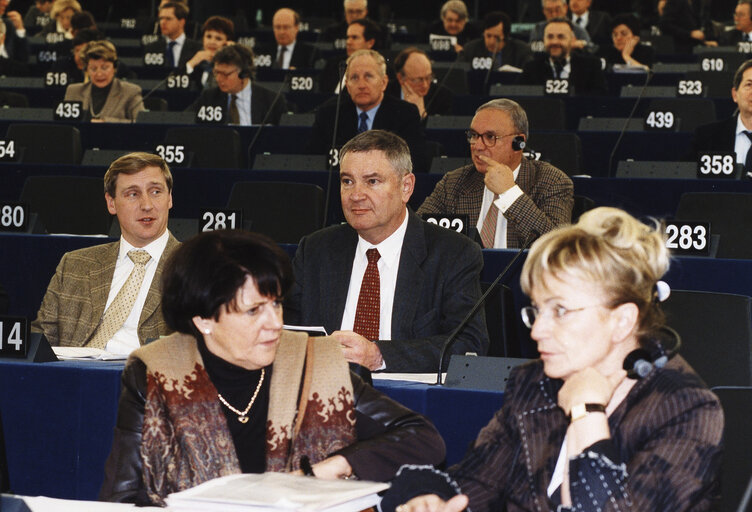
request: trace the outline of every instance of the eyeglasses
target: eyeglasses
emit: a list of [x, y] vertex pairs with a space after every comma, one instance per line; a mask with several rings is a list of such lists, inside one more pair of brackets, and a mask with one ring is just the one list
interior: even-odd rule
[[428, 83], [428, 84], [432, 83], [434, 79], [434, 75], [433, 74], [429, 74], [429, 75], [422, 77], [409, 78], [405, 77], [408, 82], [412, 85], [418, 86], [424, 83]]
[[489, 148], [495, 146], [497, 140], [501, 139], [505, 137], [519, 135], [519, 133], [508, 134], [504, 135], [498, 136], [491, 132], [487, 132], [482, 134], [470, 129], [465, 131], [466, 136], [467, 140], [470, 144], [474, 144], [478, 140], [479, 136], [483, 141], [484, 145]]
[[240, 69], [235, 69], [231, 71], [225, 72], [220, 71], [216, 69], [212, 69], [212, 73], [215, 78], [220, 77], [225, 78], [225, 79], [235, 73], [239, 73]]
[[538, 318], [542, 318], [549, 312], [555, 322], [560, 320], [568, 314], [579, 312], [592, 308], [601, 306], [604, 304], [595, 304], [593, 305], [586, 306], [579, 308], [569, 309], [563, 306], [559, 305], [549, 308], [547, 308], [542, 311], [536, 306], [529, 306], [521, 308], [521, 315], [523, 323], [527, 328], [532, 329], [533, 325]]

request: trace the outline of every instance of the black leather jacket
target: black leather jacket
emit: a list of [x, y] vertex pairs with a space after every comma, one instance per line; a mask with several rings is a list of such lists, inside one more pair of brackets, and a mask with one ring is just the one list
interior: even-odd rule
[[[402, 464], [440, 464], [445, 458], [445, 446], [442, 438], [428, 419], [408, 409], [366, 384], [356, 375], [351, 372], [356, 418], [357, 442], [336, 453], [346, 458], [358, 479], [378, 481], [390, 481]], [[145, 363], [137, 359], [131, 359], [125, 368], [122, 377], [122, 388], [112, 449], [105, 466], [105, 476], [99, 499], [103, 501], [134, 502], [140, 504], [149, 504], [142, 480], [142, 462], [140, 454], [141, 436], [147, 388]]]

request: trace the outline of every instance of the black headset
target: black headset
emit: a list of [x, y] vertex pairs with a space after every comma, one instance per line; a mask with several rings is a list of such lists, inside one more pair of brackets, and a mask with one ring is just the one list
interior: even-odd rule
[[666, 350], [659, 340], [652, 341], [653, 346], [649, 350], [645, 348], [641, 348], [631, 351], [624, 360], [623, 369], [627, 371], [627, 377], [637, 380], [645, 377], [652, 372], [654, 368], [660, 368], [664, 367], [668, 360], [676, 354], [681, 346], [681, 342], [679, 334], [674, 330], [667, 326], [663, 326], [661, 330], [670, 334], [669, 337], [675, 340], [674, 346]]
[[512, 143], [512, 149], [515, 151], [520, 151], [525, 149], [526, 145], [526, 141], [524, 135], [518, 135], [513, 138]]
[[254, 66], [253, 62], [254, 58], [253, 52], [247, 47], [238, 44], [235, 44], [224, 47], [221, 51], [224, 53], [229, 52], [234, 53], [234, 55], [237, 59], [239, 66], [238, 77], [242, 79], [251, 78], [254, 70]]

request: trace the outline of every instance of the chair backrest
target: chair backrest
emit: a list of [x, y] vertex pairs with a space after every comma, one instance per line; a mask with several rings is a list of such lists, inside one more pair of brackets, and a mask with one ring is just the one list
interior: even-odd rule
[[242, 167], [241, 160], [242, 156], [240, 136], [236, 130], [226, 127], [172, 127], [167, 130], [165, 138], [165, 145], [183, 145], [186, 152], [193, 152], [192, 166], [203, 168], [231, 168], [236, 169]]
[[326, 171], [328, 165], [326, 155], [308, 155], [286, 154], [277, 154], [259, 153], [255, 155], [252, 168], [254, 170], [279, 170], [302, 171]]
[[666, 315], [666, 323], [678, 332], [682, 341], [680, 353], [691, 365], [709, 386], [752, 386], [752, 299], [747, 296], [733, 294], [683, 290], [672, 290], [671, 295], [662, 305]]
[[155, 111], [164, 112], [168, 111], [168, 103], [166, 99], [154, 96], [150, 96], [144, 100], [144, 105], [147, 110], [151, 111]]
[[25, 148], [22, 159], [23, 163], [58, 164], [72, 164], [76, 165], [80, 163], [82, 154], [82, 148], [80, 132], [76, 127], [63, 124], [42, 124], [30, 123], [28, 124], [10, 124], [7, 129], [6, 140], [13, 140], [18, 147]]
[[716, 510], [748, 512], [749, 507], [737, 509], [752, 475], [752, 458], [749, 453], [752, 445], [752, 387], [714, 387], [713, 390], [720, 400], [723, 407], [725, 419], [724, 436], [724, 451], [721, 469], [721, 500]]
[[21, 93], [14, 92], [10, 91], [0, 91], [0, 107], [14, 107], [29, 108], [29, 102], [27, 96]]
[[694, 179], [697, 175], [697, 164], [693, 162], [653, 161], [638, 161], [628, 160], [626, 161], [619, 161], [617, 165], [616, 177], [621, 178], [646, 178], [669, 179]]
[[250, 230], [268, 235], [279, 243], [298, 243], [302, 237], [321, 228], [323, 223], [324, 193], [318, 185], [300, 183], [260, 182], [240, 182], [233, 186], [227, 206], [231, 209], [242, 209], [244, 224]]
[[530, 130], [564, 130], [567, 128], [566, 117], [566, 107], [565, 102], [561, 98], [545, 97], [520, 97], [514, 99], [524, 109], [528, 119]]
[[313, 126], [315, 119], [315, 114], [311, 113], [296, 114], [290, 113], [284, 113], [280, 118], [279, 126], [296, 126], [309, 127]]
[[752, 259], [752, 237], [749, 232], [752, 227], [752, 194], [736, 193], [696, 192], [698, 193], [684, 193], [680, 198], [675, 217], [680, 220], [709, 221], [711, 234], [720, 236], [717, 257], [721, 258]]
[[74, 176], [28, 176], [20, 196], [20, 201], [29, 205], [30, 211], [36, 213], [48, 233], [65, 233], [81, 235], [100, 234], [108, 234], [112, 218], [107, 209], [103, 188], [102, 178], [94, 178]]
[[6, 453], [5, 442], [1, 411], [0, 414], [0, 493], [8, 493], [10, 490], [10, 485], [9, 472]]
[[594, 209], [596, 205], [594, 200], [586, 196], [580, 195], [573, 195], [574, 201], [571, 218], [571, 222], [574, 224], [578, 221], [580, 216], [587, 211]]
[[662, 112], [672, 112], [679, 121], [678, 128], [682, 131], [693, 131], [699, 126], [713, 122], [717, 119], [715, 104], [713, 100], [706, 98], [652, 98], [648, 105], [648, 111]]
[[109, 167], [114, 160], [131, 152], [130, 150], [86, 149], [82, 158], [81, 165], [86, 166], [98, 166]]
[[583, 173], [582, 141], [577, 134], [569, 132], [555, 134], [535, 132], [530, 135], [526, 150], [533, 150], [541, 155], [539, 159], [550, 163], [570, 176]]
[[440, 157], [432, 159], [429, 174], [445, 174], [450, 171], [473, 163], [470, 157], [452, 157], [440, 156]]
[[445, 62], [434, 62], [432, 67], [438, 83], [447, 88], [456, 95], [467, 95], [469, 92], [469, 88], [467, 76], [467, 72], [469, 69], [469, 63], [459, 62], [443, 63]]
[[[486, 323], [490, 340], [488, 356], [495, 357], [521, 357], [522, 350], [518, 342], [516, 317], [513, 293], [510, 287], [499, 283], [494, 288], [488, 296], [484, 305], [485, 309]], [[487, 291], [491, 283], [482, 282], [481, 287], [483, 294]]]
[[194, 124], [196, 116], [195, 112], [183, 112], [152, 110], [143, 110], [138, 113], [136, 119], [136, 123], [145, 124], [162, 124], [179, 125]]

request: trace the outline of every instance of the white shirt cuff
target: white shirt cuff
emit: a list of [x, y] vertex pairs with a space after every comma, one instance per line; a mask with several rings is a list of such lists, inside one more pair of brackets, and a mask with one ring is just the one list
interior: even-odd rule
[[194, 69], [194, 68], [191, 64], [187, 63], [186, 64], [186, 74], [190, 75], [191, 74], [193, 73]]
[[25, 28], [23, 29], [16, 29], [16, 33], [17, 37], [21, 38], [25, 38], [26, 36], [26, 30]]
[[523, 195], [523, 192], [519, 186], [515, 184], [515, 185], [498, 196], [494, 203], [499, 209], [503, 214], [507, 211], [517, 199]]

